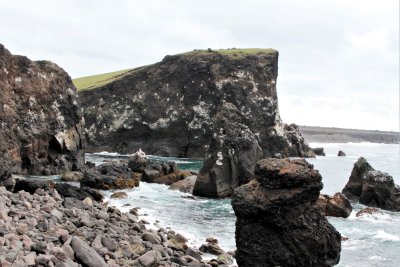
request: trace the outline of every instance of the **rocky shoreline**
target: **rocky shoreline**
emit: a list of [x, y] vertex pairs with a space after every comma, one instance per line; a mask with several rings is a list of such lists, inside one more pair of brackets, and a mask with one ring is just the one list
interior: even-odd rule
[[32, 194], [22, 190], [16, 193], [7, 191], [4, 187], [0, 187], [0, 266], [45, 266], [70, 267], [87, 266], [91, 267], [108, 266], [136, 266], [140, 267], [161, 266], [193, 266], [197, 267], [224, 266], [232, 262], [232, 256], [226, 253], [219, 248], [216, 240], [210, 239], [201, 250], [218, 255], [215, 259], [206, 262], [202, 260], [202, 251], [188, 247], [186, 238], [170, 229], [160, 228], [156, 230], [148, 229], [146, 221], [138, 218], [136, 209], [132, 209], [130, 213], [122, 213], [114, 207], [108, 207], [106, 203], [97, 202], [88, 197], [83, 200], [75, 198], [61, 196], [56, 189], [46, 190], [39, 188]]

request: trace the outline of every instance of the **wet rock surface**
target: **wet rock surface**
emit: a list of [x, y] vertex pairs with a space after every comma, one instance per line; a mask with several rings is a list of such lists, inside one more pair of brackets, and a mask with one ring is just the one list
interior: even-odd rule
[[342, 194], [341, 193], [337, 193], [332, 196], [321, 194], [318, 199], [314, 205], [315, 209], [316, 208], [325, 216], [337, 217], [341, 217], [345, 218], [349, 217], [352, 211], [352, 207], [349, 200]]
[[317, 201], [322, 186], [320, 174], [308, 163], [304, 160], [274, 159], [266, 159], [257, 163], [255, 177], [252, 181], [235, 189], [232, 199], [233, 208], [237, 217], [236, 226], [236, 243], [237, 247], [236, 258], [239, 266], [333, 266], [339, 262], [341, 246], [341, 236], [313, 204]]
[[81, 149], [84, 145], [84, 139], [83, 135], [84, 123], [75, 88], [68, 74], [57, 65], [49, 61], [32, 61], [23, 56], [12, 55], [4, 46], [0, 44], [0, 115], [1, 119], [0, 128], [0, 180], [6, 171], [13, 173], [24, 174], [42, 175], [59, 174], [68, 170], [77, 170], [83, 168], [84, 158]]
[[346, 185], [342, 191], [343, 194], [350, 199], [358, 201], [362, 204], [373, 207], [378, 207], [386, 210], [395, 211], [400, 211], [400, 186], [394, 183], [393, 177], [386, 173], [374, 170], [368, 162], [364, 158], [360, 157], [354, 165], [350, 178]]
[[139, 186], [140, 178], [133, 172], [127, 166], [124, 162], [117, 161], [113, 162], [107, 162], [95, 167], [88, 170], [83, 173], [83, 176], [80, 181], [81, 187], [86, 187], [103, 190], [131, 188]]

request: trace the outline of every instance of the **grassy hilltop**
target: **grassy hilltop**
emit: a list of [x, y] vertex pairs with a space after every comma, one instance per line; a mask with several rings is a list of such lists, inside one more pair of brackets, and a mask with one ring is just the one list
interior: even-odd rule
[[[84, 77], [73, 79], [73, 82], [78, 91], [85, 90], [93, 89], [104, 85], [110, 83], [123, 77], [129, 73], [140, 68], [135, 68], [122, 70], [106, 73]], [[274, 49], [268, 48], [265, 49], [261, 48], [253, 48], [239, 49], [234, 48], [230, 49], [210, 50], [211, 49], [203, 50], [196, 50], [175, 55], [176, 56], [204, 56], [209, 55], [213, 53], [217, 53], [228, 57], [232, 59], [239, 59], [249, 55], [270, 54], [278, 52]]]

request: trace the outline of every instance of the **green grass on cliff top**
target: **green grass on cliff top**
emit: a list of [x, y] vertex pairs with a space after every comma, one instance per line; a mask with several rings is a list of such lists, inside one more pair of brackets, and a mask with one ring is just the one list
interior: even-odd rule
[[121, 78], [127, 74], [131, 69], [124, 69], [126, 70], [121, 70], [109, 73], [100, 74], [91, 76], [84, 77], [73, 79], [73, 82], [78, 91], [86, 90], [96, 88], [109, 83], [113, 81]]
[[[73, 79], [73, 82], [78, 91], [93, 89], [105, 85], [121, 78], [125, 76], [129, 72], [134, 69], [126, 69], [113, 72], [84, 77]], [[196, 50], [179, 54], [177, 55], [188, 55], [186, 56], [204, 55], [213, 53], [217, 53], [222, 54], [234, 59], [238, 59], [244, 56], [249, 55], [266, 54], [275, 53], [277, 50], [270, 48], [265, 49], [261, 48], [253, 48], [239, 49], [233, 48], [231, 49], [209, 50]]]
[[229, 57], [235, 58], [239, 58], [248, 55], [267, 54], [274, 53], [278, 52], [274, 49], [270, 48], [246, 48], [240, 49], [232, 48], [230, 49], [224, 49], [214, 50], [210, 49], [204, 50], [196, 50], [180, 54], [181, 55], [200, 55], [213, 53], [217, 53], [228, 56]]

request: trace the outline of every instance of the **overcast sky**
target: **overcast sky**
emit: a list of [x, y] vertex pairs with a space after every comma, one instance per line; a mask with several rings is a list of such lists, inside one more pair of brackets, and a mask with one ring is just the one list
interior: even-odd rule
[[60, 65], [74, 78], [150, 64], [161, 60], [165, 55], [205, 48], [257, 47], [277, 49], [280, 53], [279, 74], [277, 86], [281, 115], [285, 123], [296, 123], [301, 125], [328, 126], [364, 129], [399, 130], [399, 0], [306, 0], [302, 1], [294, 0], [199, 1], [179, 0], [116, 0], [112, 1], [100, 0], [0, 0], [0, 42], [13, 53], [26, 55], [32, 59], [48, 59]]

